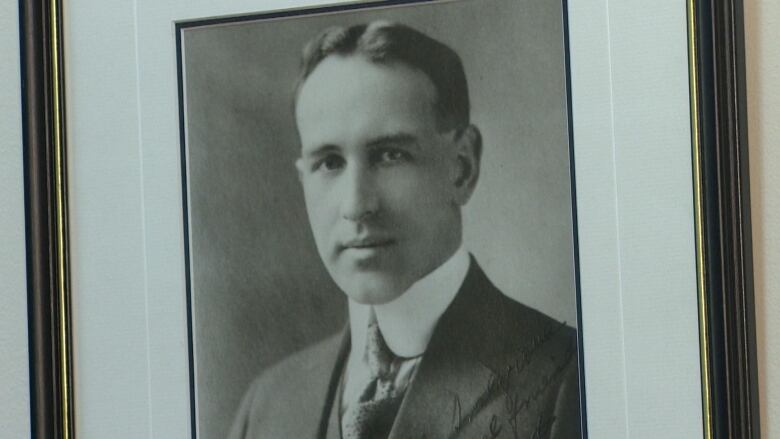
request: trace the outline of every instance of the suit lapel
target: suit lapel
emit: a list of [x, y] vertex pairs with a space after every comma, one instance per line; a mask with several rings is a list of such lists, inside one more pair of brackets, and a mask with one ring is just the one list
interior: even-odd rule
[[452, 437], [469, 424], [478, 410], [473, 409], [478, 406], [477, 399], [489, 382], [492, 372], [486, 367], [475, 361], [450, 355], [445, 350], [429, 350], [421, 362], [397, 415], [390, 439], [413, 438], [441, 438]]
[[[340, 438], [339, 434], [331, 437], [329, 429], [330, 417], [333, 412], [342, 370], [349, 347], [349, 333], [346, 328], [340, 335], [336, 335], [323, 346], [320, 356], [324, 361], [312, 364], [308, 371], [308, 375], [300, 378], [305, 381], [299, 384], [305, 389], [295, 401], [280, 402], [295, 407], [295, 411], [300, 414], [291, 425], [290, 437], [303, 438]], [[335, 406], [335, 416], [338, 417], [338, 407]]]
[[335, 373], [338, 375], [336, 391], [332, 395], [329, 406], [330, 406], [327, 412], [323, 413], [323, 417], [327, 415], [327, 425], [324, 437], [326, 439], [341, 439], [341, 401], [342, 381], [343, 368], [339, 368]]
[[504, 296], [488, 279], [472, 257], [469, 271], [458, 293], [438, 323], [397, 416], [390, 439], [415, 438], [454, 438], [467, 428], [480, 432], [490, 430], [490, 416], [479, 416], [483, 409], [500, 394], [496, 380], [520, 346], [519, 340], [536, 338], [543, 330], [538, 314]]
[[399, 411], [390, 439], [411, 438], [442, 438], [455, 436], [472, 422], [480, 410], [492, 397], [486, 391], [493, 375], [490, 366], [490, 342], [472, 334], [485, 326], [486, 321], [478, 321], [484, 313], [480, 310], [485, 304], [484, 299], [498, 293], [472, 258], [469, 271], [458, 293], [438, 323]]

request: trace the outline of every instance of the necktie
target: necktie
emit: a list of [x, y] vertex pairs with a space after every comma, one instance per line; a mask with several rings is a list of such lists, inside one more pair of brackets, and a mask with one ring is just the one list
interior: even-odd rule
[[368, 327], [364, 360], [371, 373], [371, 378], [365, 387], [358, 401], [348, 407], [342, 420], [342, 439], [386, 439], [389, 433], [404, 394], [395, 390], [394, 381], [401, 361], [388, 349], [378, 325], [374, 319]]

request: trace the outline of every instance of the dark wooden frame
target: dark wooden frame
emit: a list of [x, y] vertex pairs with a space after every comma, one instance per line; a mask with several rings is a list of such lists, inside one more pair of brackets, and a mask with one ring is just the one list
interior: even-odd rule
[[694, 183], [699, 189], [696, 194], [698, 261], [703, 357], [702, 361], [705, 427], [714, 438], [760, 438], [753, 281], [748, 162], [743, 0], [691, 0], [689, 8], [692, 90], [694, 145], [694, 166], [698, 168]]
[[[742, 0], [688, 0], [694, 176], [697, 244], [705, 438], [760, 438], [759, 425], [748, 174], [745, 74], [745, 56]], [[20, 0], [23, 134], [25, 177], [25, 206], [27, 250], [28, 308], [30, 359], [31, 433], [33, 438], [74, 438], [73, 388], [71, 366], [67, 215], [67, 193], [65, 161], [64, 89], [61, 0]]]
[[19, 6], [20, 15], [23, 142], [28, 293], [28, 308], [31, 420], [31, 434], [33, 438], [74, 438], [73, 395], [71, 356], [70, 306], [68, 257], [67, 208], [64, 99], [62, 62], [63, 58], [61, 4], [58, 0], [46, 1], [21, 0]]

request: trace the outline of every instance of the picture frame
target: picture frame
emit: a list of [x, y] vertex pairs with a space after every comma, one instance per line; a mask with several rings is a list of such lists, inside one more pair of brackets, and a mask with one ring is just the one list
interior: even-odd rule
[[[699, 333], [701, 362], [703, 437], [759, 437], [754, 318], [752, 286], [747, 142], [746, 138], [744, 49], [741, 1], [719, 2], [687, 1], [687, 15], [690, 86], [692, 175]], [[24, 142], [31, 377], [32, 437], [75, 437], [76, 403], [73, 368], [80, 361], [73, 344], [79, 344], [79, 333], [73, 330], [72, 300], [87, 298], [72, 288], [71, 248], [78, 243], [69, 232], [75, 215], [70, 209], [70, 155], [65, 91], [69, 90], [66, 67], [74, 67], [66, 58], [62, 2], [23, 1], [21, 5]], [[569, 11], [579, 7], [570, 3]]]

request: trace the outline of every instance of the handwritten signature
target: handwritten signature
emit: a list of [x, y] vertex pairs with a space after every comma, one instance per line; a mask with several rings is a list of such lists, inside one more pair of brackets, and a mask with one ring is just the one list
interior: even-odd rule
[[[520, 419], [521, 413], [542, 396], [552, 384], [557, 383], [557, 377], [564, 371], [575, 352], [574, 346], [570, 345], [562, 359], [554, 369], [537, 381], [537, 385], [522, 397], [512, 389], [512, 379], [524, 371], [541, 347], [565, 326], [565, 322], [558, 325], [551, 325], [542, 333], [533, 338], [517, 349], [504, 368], [499, 371], [491, 373], [485, 387], [470, 410], [464, 414], [462, 404], [458, 395], [453, 395], [452, 428], [449, 437], [453, 437], [474, 421], [476, 415], [492, 401], [500, 393], [504, 395], [504, 413], [500, 416], [492, 413], [487, 431], [482, 435], [483, 438], [492, 439], [498, 437], [504, 426], [504, 422], [510, 427], [513, 438], [519, 439], [521, 426]], [[556, 417], [542, 415], [538, 420], [534, 429], [532, 439], [547, 437]]]

